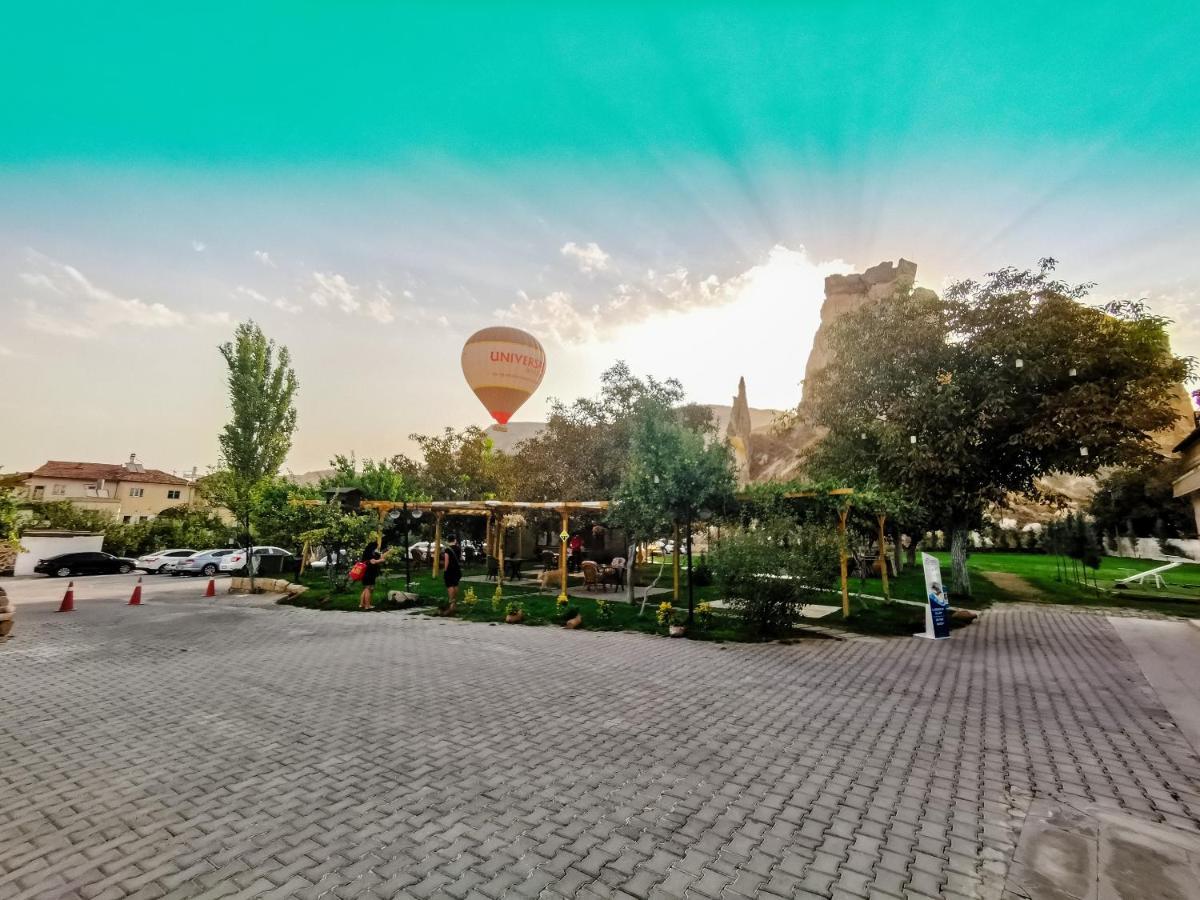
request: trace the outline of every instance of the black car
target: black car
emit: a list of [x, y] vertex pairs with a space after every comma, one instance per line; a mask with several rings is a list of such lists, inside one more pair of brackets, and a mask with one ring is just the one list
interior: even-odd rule
[[122, 558], [101, 552], [77, 552], [58, 555], [38, 562], [33, 572], [56, 577], [64, 577], [74, 575], [125, 574], [133, 571], [136, 563], [134, 559]]

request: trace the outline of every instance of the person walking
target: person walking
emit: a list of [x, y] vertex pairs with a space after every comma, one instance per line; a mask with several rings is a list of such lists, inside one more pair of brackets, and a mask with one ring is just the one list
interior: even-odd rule
[[458, 588], [462, 576], [458, 545], [456, 536], [450, 535], [447, 546], [443, 548], [443, 557], [442, 562], [443, 576], [449, 599], [449, 609], [453, 612], [456, 608], [456, 603]]
[[360, 561], [366, 566], [361, 580], [362, 588], [359, 607], [360, 610], [370, 610], [374, 609], [372, 602], [372, 590], [380, 573], [382, 566], [387, 554], [380, 553], [377, 542], [371, 541], [365, 547]]

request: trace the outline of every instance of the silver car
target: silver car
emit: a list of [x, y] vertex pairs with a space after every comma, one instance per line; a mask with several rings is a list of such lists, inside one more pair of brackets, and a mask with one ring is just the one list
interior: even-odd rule
[[220, 560], [231, 553], [235, 552], [235, 548], [221, 548], [197, 552], [179, 562], [169, 571], [174, 575], [201, 575], [212, 578], [218, 572]]

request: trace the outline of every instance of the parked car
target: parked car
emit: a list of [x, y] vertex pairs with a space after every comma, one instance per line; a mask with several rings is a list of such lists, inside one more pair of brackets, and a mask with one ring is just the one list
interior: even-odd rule
[[192, 576], [201, 575], [212, 578], [218, 571], [221, 559], [235, 552], [233, 548], [221, 548], [196, 552], [192, 556], [185, 558], [177, 563], [169, 570], [172, 575], [185, 575]]
[[[277, 574], [283, 571], [294, 558], [290, 552], [281, 548], [270, 546], [256, 546], [251, 548], [254, 559], [254, 573], [262, 572], [270, 574]], [[237, 549], [220, 559], [218, 566], [220, 572], [237, 572], [247, 568], [247, 555], [245, 549]]]
[[134, 570], [137, 562], [133, 559], [118, 557], [102, 552], [76, 552], [63, 554], [39, 561], [34, 568], [34, 572], [55, 577], [64, 577], [76, 575], [126, 574]]
[[135, 567], [148, 573], [157, 573], [161, 574], [166, 572], [183, 559], [191, 556], [197, 552], [193, 549], [167, 549], [139, 557], [135, 562]]
[[[413, 560], [422, 561], [429, 561], [434, 551], [434, 543], [430, 541], [422, 541], [409, 545], [409, 555]], [[459, 542], [459, 550], [462, 561], [466, 562], [482, 558], [483, 554], [481, 546], [473, 541], [464, 539]], [[447, 545], [443, 540], [443, 548]]]

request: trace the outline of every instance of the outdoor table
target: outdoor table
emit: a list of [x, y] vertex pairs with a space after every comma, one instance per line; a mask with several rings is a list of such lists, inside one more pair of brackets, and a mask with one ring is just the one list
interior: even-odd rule
[[521, 558], [505, 558], [505, 577], [514, 580], [520, 578], [520, 572], [522, 564], [525, 560]]

